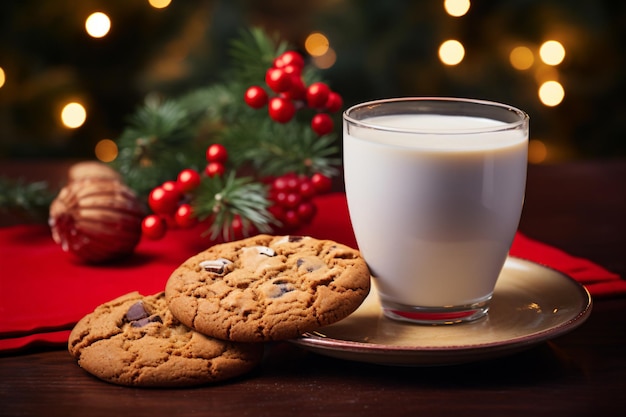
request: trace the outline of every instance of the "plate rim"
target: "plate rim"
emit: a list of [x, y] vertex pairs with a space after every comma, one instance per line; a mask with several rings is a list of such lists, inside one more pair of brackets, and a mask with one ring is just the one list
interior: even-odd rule
[[[370, 343], [337, 339], [329, 337], [315, 331], [310, 331], [295, 339], [289, 341], [294, 344], [327, 355], [331, 352], [344, 353], [354, 353], [374, 355], [382, 355], [386, 354], [392, 357], [404, 357], [421, 354], [426, 357], [443, 356], [450, 356], [454, 354], [466, 354], [475, 352], [477, 357], [489, 352], [508, 351], [515, 352], [557, 337], [575, 329], [584, 323], [588, 318], [593, 308], [593, 300], [587, 288], [569, 275], [550, 266], [517, 256], [507, 256], [507, 260], [512, 259], [548, 270], [562, 278], [576, 290], [581, 299], [582, 308], [572, 317], [547, 329], [499, 341], [467, 344], [458, 344], [442, 346], [412, 346]], [[353, 360], [366, 362], [387, 363], [387, 361], [377, 361], [354, 358]], [[471, 325], [471, 323], [463, 323], [458, 325]]]

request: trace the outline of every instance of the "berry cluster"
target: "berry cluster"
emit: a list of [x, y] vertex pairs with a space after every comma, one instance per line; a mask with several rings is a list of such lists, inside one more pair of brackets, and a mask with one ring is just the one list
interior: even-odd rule
[[293, 230], [309, 223], [316, 213], [316, 207], [313, 200], [314, 196], [324, 193], [330, 190], [331, 186], [331, 179], [320, 173], [313, 174], [310, 178], [304, 175], [297, 175], [293, 173], [289, 173], [274, 179], [271, 183], [270, 187], [269, 198], [274, 204], [268, 209], [275, 219], [279, 221], [285, 231]]
[[155, 240], [162, 238], [165, 234], [168, 227], [172, 227], [189, 228], [196, 224], [196, 219], [188, 195], [201, 184], [201, 175], [190, 167], [181, 171], [178, 176], [176, 181], [167, 181], [153, 189], [150, 193], [148, 199], [148, 204], [153, 213], [144, 218], [142, 224], [142, 232], [145, 237]]
[[[197, 221], [191, 203], [191, 194], [201, 183], [202, 175], [192, 168], [185, 168], [178, 175], [176, 181], [167, 181], [153, 189], [148, 196], [148, 204], [153, 213], [144, 218], [142, 225], [143, 236], [155, 240], [162, 238], [169, 227], [189, 228], [195, 225]], [[228, 158], [227, 148], [220, 144], [212, 144], [207, 148], [206, 155], [207, 164], [203, 172], [207, 177], [222, 176], [225, 171], [225, 164]]]
[[328, 85], [322, 82], [315, 82], [306, 87], [302, 77], [302, 72], [305, 64], [302, 55], [295, 51], [286, 51], [274, 60], [272, 67], [266, 71], [265, 82], [273, 94], [271, 97], [262, 86], [251, 86], [245, 91], [244, 100], [249, 106], [255, 109], [261, 109], [267, 105], [269, 117], [279, 123], [287, 123], [293, 118], [297, 110], [308, 107], [317, 111], [311, 121], [311, 128], [317, 135], [322, 136], [331, 132], [334, 128], [334, 123], [329, 113], [337, 112], [342, 108], [343, 100], [339, 94], [331, 90]]

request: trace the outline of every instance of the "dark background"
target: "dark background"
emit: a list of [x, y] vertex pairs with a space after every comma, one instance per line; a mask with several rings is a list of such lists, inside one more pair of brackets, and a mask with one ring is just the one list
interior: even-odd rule
[[[176, 96], [221, 80], [229, 67], [228, 44], [244, 27], [261, 26], [302, 50], [307, 35], [318, 30], [326, 35], [337, 55], [337, 63], [322, 73], [333, 89], [343, 94], [346, 106], [361, 101], [392, 96], [429, 95], [469, 97], [501, 101], [526, 110], [531, 115], [531, 138], [541, 140], [547, 147], [546, 163], [577, 159], [622, 157], [626, 155], [625, 54], [626, 2], [583, 0], [474, 0], [467, 15], [456, 19], [445, 13], [442, 0], [266, 0], [174, 0], [166, 9], [153, 9], [146, 0], [5, 0], [0, 3], [0, 65], [6, 73], [6, 83], [0, 89], [0, 158], [94, 158], [93, 148], [100, 139], [119, 137], [130, 115], [150, 92]], [[507, 57], [513, 46], [523, 44], [536, 49], [544, 40], [557, 39], [566, 47], [565, 61], [550, 70], [535, 57], [535, 66], [525, 72], [513, 69]], [[539, 102], [537, 72], [550, 71], [566, 89], [562, 104], [550, 108]], [[79, 129], [64, 129], [59, 121], [60, 105], [76, 98], [87, 107], [88, 119]], [[465, 59], [458, 66], [444, 66], [436, 55], [441, 42], [454, 37], [465, 45]], [[111, 32], [102, 39], [89, 38], [84, 29], [85, 18], [94, 11], [104, 11], [112, 20]]]

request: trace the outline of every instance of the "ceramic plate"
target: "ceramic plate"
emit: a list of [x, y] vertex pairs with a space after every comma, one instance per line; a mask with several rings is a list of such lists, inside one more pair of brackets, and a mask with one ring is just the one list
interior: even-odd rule
[[591, 312], [592, 300], [586, 289], [571, 278], [559, 272], [526, 260], [509, 257], [498, 280], [488, 315], [474, 322], [460, 324], [435, 326], [418, 325], [391, 320], [382, 315], [377, 292], [374, 286], [363, 304], [347, 318], [332, 325], [324, 327], [313, 333], [309, 333], [291, 342], [317, 353], [343, 359], [391, 365], [407, 365], [420, 366], [445, 365], [482, 360], [520, 351], [575, 329], [585, 321]]

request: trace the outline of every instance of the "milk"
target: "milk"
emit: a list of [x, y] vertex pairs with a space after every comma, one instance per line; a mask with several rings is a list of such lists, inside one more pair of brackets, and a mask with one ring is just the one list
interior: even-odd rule
[[523, 204], [527, 161], [527, 128], [507, 130], [505, 122], [475, 117], [420, 114], [373, 117], [360, 121], [375, 128], [344, 124], [344, 174], [350, 215], [359, 248], [369, 265], [382, 300], [412, 306], [434, 307], [467, 305], [490, 298], [517, 228]]

